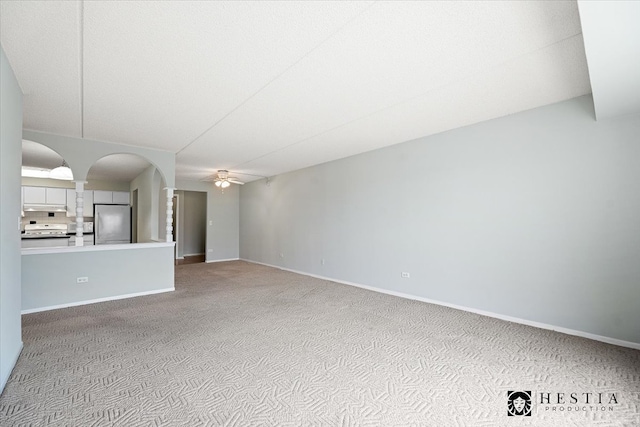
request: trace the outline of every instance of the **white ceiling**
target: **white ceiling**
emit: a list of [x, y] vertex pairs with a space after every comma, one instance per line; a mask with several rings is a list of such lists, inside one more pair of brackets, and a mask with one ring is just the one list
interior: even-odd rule
[[583, 95], [591, 91], [578, 8], [575, 1], [404, 1], [277, 2], [175, 1], [0, 1], [1, 41], [24, 93], [24, 127], [31, 130], [175, 151], [177, 179], [207, 179], [219, 169], [227, 169], [245, 181], [270, 176]]

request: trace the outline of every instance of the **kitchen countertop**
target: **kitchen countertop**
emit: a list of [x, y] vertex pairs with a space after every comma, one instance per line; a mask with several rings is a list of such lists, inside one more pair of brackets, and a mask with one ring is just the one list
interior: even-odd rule
[[120, 250], [133, 250], [166, 247], [175, 246], [175, 242], [151, 242], [147, 243], [120, 244], [106, 245], [74, 246], [63, 247], [27, 248], [22, 249], [22, 255], [62, 254], [62, 253], [85, 252]]
[[[24, 233], [24, 230], [21, 234], [21, 238], [24, 239], [42, 239], [61, 238], [65, 238], [65, 239], [76, 236], [76, 233], [69, 233], [62, 235], [28, 235]], [[83, 236], [91, 236], [95, 234], [92, 232], [85, 232], [84, 231]]]
[[28, 235], [22, 234], [21, 237], [23, 239], [68, 239], [72, 236], [68, 235]]

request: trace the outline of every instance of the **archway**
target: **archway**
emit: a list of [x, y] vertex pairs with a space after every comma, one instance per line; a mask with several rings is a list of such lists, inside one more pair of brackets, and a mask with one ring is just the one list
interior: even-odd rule
[[[28, 140], [22, 140], [22, 177], [27, 179], [27, 181], [31, 178], [36, 179], [40, 179], [61, 181], [65, 180], [69, 181], [73, 181], [73, 175], [69, 176], [68, 179], [60, 179], [60, 177], [55, 175], [51, 176], [51, 172], [62, 166], [67, 164], [64, 158], [56, 151], [40, 143]], [[44, 184], [53, 185], [51, 181]]]
[[96, 161], [89, 170], [88, 179], [98, 183], [107, 180], [118, 185], [118, 191], [126, 190], [129, 194], [127, 203], [131, 209], [131, 219], [130, 223], [132, 243], [147, 243], [167, 240], [167, 233], [171, 233], [167, 224], [168, 211], [167, 206], [167, 197], [171, 197], [166, 188], [166, 181], [162, 173], [152, 162], [139, 155], [127, 153], [119, 153], [105, 156]]
[[[73, 191], [74, 185], [71, 171], [68, 167], [60, 168], [64, 163], [63, 157], [52, 149], [42, 144], [28, 140], [22, 140], [22, 147], [21, 208], [21, 228], [22, 236], [21, 240], [23, 248], [68, 246], [69, 242], [68, 232], [69, 214], [67, 206], [68, 192]], [[56, 179], [62, 177], [51, 173], [63, 169], [67, 175], [66, 179]]]
[[131, 185], [144, 171], [152, 166], [148, 160], [138, 155], [123, 153], [116, 153], [101, 157], [92, 164], [87, 173], [87, 181], [83, 194], [83, 199], [84, 210], [89, 212], [83, 216], [93, 218], [93, 226], [85, 222], [83, 231], [88, 232], [93, 231], [95, 244], [114, 244], [133, 243], [137, 242], [137, 221], [138, 199], [132, 197]]

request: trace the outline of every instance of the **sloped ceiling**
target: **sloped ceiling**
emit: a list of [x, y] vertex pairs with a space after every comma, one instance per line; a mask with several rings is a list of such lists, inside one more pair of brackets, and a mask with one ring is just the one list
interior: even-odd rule
[[274, 175], [583, 95], [591, 92], [577, 2], [573, 1], [409, 1], [274, 2], [162, 1], [4, 1], [0, 2], [1, 41], [24, 93], [24, 128], [33, 130], [166, 150], [176, 153], [177, 179], [207, 179], [219, 169], [228, 169], [245, 181]]

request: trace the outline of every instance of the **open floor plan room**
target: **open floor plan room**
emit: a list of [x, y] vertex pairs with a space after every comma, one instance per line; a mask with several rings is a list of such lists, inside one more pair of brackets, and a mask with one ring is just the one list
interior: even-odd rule
[[475, 1], [431, 0], [221, 1], [0, 0], [0, 426], [126, 426], [338, 426], [640, 426], [640, 1], [573, 0]]

